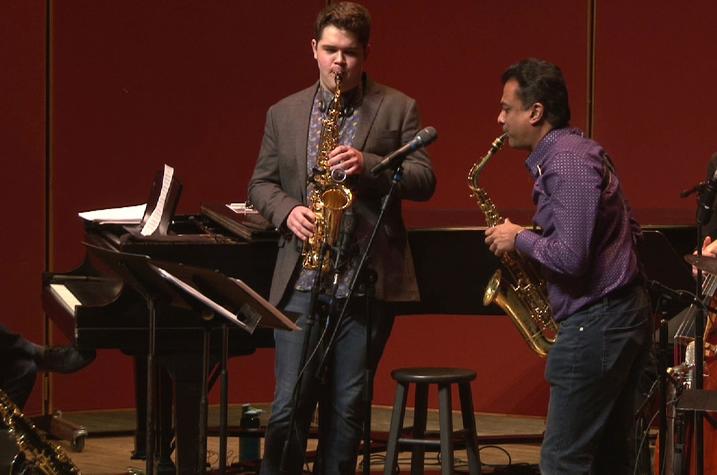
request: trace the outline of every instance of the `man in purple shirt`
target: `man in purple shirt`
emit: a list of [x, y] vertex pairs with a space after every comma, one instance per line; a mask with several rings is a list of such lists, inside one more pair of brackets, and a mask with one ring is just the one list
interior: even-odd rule
[[534, 223], [540, 232], [526, 229], [508, 221], [486, 230], [486, 242], [496, 255], [516, 251], [539, 264], [548, 285], [549, 298], [555, 319], [561, 324], [557, 339], [548, 356], [545, 375], [551, 389], [545, 436], [541, 452], [541, 470], [543, 474], [623, 474], [634, 473], [633, 416], [638, 378], [644, 367], [650, 343], [649, 301], [642, 283], [635, 247], [639, 227], [632, 217], [611, 162], [600, 145], [569, 126], [570, 114], [567, 89], [560, 68], [544, 61], [529, 58], [508, 68], [501, 77], [504, 87], [498, 119], [512, 147], [530, 151], [526, 166], [535, 180], [532, 197], [536, 207]]

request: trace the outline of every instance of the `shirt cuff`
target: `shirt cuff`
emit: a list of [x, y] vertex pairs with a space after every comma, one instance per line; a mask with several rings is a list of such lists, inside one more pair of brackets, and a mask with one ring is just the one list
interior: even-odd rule
[[537, 234], [528, 230], [524, 230], [516, 235], [515, 242], [515, 246], [516, 250], [523, 254], [528, 256], [532, 256], [532, 251], [536, 241], [541, 237]]

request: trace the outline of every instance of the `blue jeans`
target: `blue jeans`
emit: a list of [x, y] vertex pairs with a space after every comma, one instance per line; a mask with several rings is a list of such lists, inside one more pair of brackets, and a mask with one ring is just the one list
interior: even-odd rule
[[550, 385], [550, 396], [545, 437], [542, 445], [540, 469], [544, 475], [567, 474], [608, 474], [613, 475], [632, 474], [634, 466], [634, 443], [633, 430], [638, 381], [646, 363], [651, 341], [649, 298], [642, 286], [636, 285], [617, 296], [608, 296], [562, 321], [556, 343], [549, 353], [545, 375]]
[[[319, 357], [312, 358], [303, 376], [301, 389], [295, 416], [295, 429], [288, 446], [286, 465], [287, 472], [291, 474], [301, 474], [309, 426], [318, 400], [319, 404], [319, 465], [323, 474], [354, 474], [358, 445], [360, 441], [363, 418], [362, 396], [364, 390], [366, 343], [365, 301], [361, 299], [356, 304], [352, 305], [350, 315], [339, 330], [331, 356], [327, 361], [325, 381], [320, 381], [316, 378], [315, 371]], [[304, 331], [291, 332], [276, 330], [275, 378], [276, 384], [272, 411], [267, 428], [264, 455], [261, 466], [261, 475], [279, 474], [284, 444], [286, 440], [292, 412], [292, 396], [297, 379], [304, 340]], [[371, 368], [375, 369], [389, 335], [394, 318], [384, 311], [379, 301], [373, 307], [371, 350], [372, 359]], [[308, 292], [294, 291], [283, 308], [285, 312], [301, 315], [296, 322], [302, 329], [306, 327], [310, 296]], [[314, 348], [318, 337], [314, 337], [308, 347]], [[319, 334], [321, 325], [316, 322], [314, 333]]]

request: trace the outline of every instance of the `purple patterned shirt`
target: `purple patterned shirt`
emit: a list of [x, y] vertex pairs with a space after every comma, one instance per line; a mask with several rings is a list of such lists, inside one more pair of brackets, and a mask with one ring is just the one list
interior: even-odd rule
[[640, 230], [623, 195], [620, 183], [603, 148], [593, 140], [584, 137], [579, 129], [553, 129], [542, 139], [526, 161], [526, 166], [535, 179], [533, 190], [533, 200], [536, 205], [534, 224], [542, 229], [542, 234], [530, 231], [519, 233], [516, 238], [516, 250], [538, 262], [548, 283], [549, 299], [556, 321], [563, 320], [615, 290], [630, 284], [639, 274], [637, 259], [634, 249], [634, 242]]

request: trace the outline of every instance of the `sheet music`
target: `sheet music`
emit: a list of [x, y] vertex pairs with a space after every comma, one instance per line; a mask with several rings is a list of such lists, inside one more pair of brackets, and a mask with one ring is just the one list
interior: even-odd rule
[[259, 212], [245, 202], [237, 202], [235, 203], [231, 203], [225, 204], [229, 209], [238, 214], [257, 214]]
[[162, 185], [159, 197], [156, 206], [153, 210], [149, 218], [141, 230], [141, 235], [148, 236], [154, 233], [160, 224], [163, 213], [165, 209], [165, 204], [172, 180], [174, 168], [166, 164], [165, 163], [164, 169]]
[[81, 212], [77, 214], [84, 220], [95, 222], [101, 224], [111, 223], [122, 224], [139, 224], [144, 214], [146, 207], [146, 203], [137, 205]]

